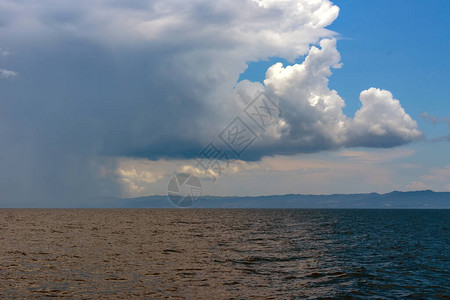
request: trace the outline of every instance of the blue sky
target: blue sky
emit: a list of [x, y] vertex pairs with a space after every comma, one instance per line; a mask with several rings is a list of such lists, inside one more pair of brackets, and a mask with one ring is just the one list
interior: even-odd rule
[[[446, 86], [450, 81], [450, 60], [447, 55], [450, 51], [450, 19], [447, 14], [450, 9], [450, 2], [444, 0], [422, 1], [348, 1], [333, 1], [340, 9], [339, 16], [328, 28], [338, 33], [338, 49], [341, 53], [343, 68], [334, 70], [330, 82], [330, 87], [338, 91], [346, 101], [345, 114], [353, 115], [359, 106], [359, 93], [370, 86], [374, 86], [391, 91], [402, 103], [404, 107], [420, 124], [422, 129], [432, 137], [438, 131], [445, 134], [447, 128], [434, 128], [427, 122], [420, 120], [419, 115], [425, 111], [436, 116], [447, 116], [450, 109], [450, 90]], [[249, 63], [248, 69], [241, 75], [240, 80], [245, 79], [262, 82], [265, 77], [265, 70], [277, 61], [289, 64], [286, 60], [275, 57], [267, 61]], [[296, 62], [303, 61], [300, 57]]]
[[[450, 38], [449, 1], [295, 1], [243, 0], [214, 2], [170, 0], [102, 1], [97, 2], [44, 0], [40, 2], [3, 0], [0, 15], [5, 16], [0, 25], [0, 195], [0, 205], [19, 206], [33, 205], [60, 206], [101, 196], [133, 197], [166, 193], [167, 181], [178, 172], [191, 172], [202, 179], [205, 194], [228, 195], [257, 195], [299, 193], [342, 193], [428, 189], [443, 191], [450, 190], [449, 127]], [[202, 149], [212, 141], [222, 148], [228, 147], [218, 136], [236, 116], [254, 125], [246, 116], [245, 108], [262, 91], [284, 112], [274, 120], [231, 166], [220, 174], [215, 182], [195, 164]]]
[[[448, 118], [450, 111], [450, 60], [447, 55], [450, 51], [450, 20], [447, 13], [450, 9], [450, 2], [446, 1], [355, 1], [333, 1], [340, 9], [339, 17], [328, 28], [338, 33], [338, 46], [343, 64], [342, 69], [334, 69], [328, 86], [338, 91], [347, 104], [343, 110], [350, 117], [360, 108], [359, 95], [361, 91], [371, 86], [389, 90], [401, 101], [403, 107], [418, 123], [428, 140], [448, 135], [450, 130], [449, 126], [442, 122], [434, 124], [420, 115], [426, 112], [439, 118]], [[407, 146], [417, 152], [409, 160], [431, 166], [438, 167], [449, 163], [450, 147], [448, 143], [427, 143], [422, 141]], [[250, 63], [248, 69], [240, 75], [240, 80], [246, 79], [262, 82], [265, 78], [265, 70], [278, 61], [288, 64], [293, 63], [277, 57], [268, 60]], [[299, 57], [295, 62], [301, 62], [304, 57]]]
[[[334, 1], [341, 9], [340, 16], [329, 28], [339, 33], [343, 39], [338, 42], [345, 68], [336, 71], [330, 83], [331, 87], [339, 90], [348, 105], [348, 112], [353, 113], [357, 106], [358, 89], [362, 89], [367, 84], [387, 89], [394, 93], [396, 97], [402, 101], [402, 105], [418, 123], [428, 139], [449, 135], [450, 127], [443, 123], [435, 125], [419, 116], [425, 111], [434, 116], [448, 118], [450, 111], [450, 91], [447, 86], [450, 81], [450, 60], [447, 55], [450, 51], [450, 20], [447, 15], [450, 8], [450, 2], [434, 0], [426, 2], [420, 1]], [[448, 143], [430, 144], [417, 143], [409, 146], [421, 153], [414, 156], [414, 161], [420, 161], [437, 167], [449, 163], [450, 147]]]

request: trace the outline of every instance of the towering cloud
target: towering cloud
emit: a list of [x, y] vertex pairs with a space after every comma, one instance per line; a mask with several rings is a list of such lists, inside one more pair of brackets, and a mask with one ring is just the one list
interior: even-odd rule
[[[408, 142], [421, 137], [416, 125], [389, 92], [371, 89], [361, 94], [362, 107], [352, 120], [341, 112], [344, 102], [337, 92], [327, 88], [332, 68], [340, 67], [340, 58], [332, 32], [325, 28], [338, 17], [339, 8], [327, 0], [291, 1], [184, 1], [176, 0], [140, 1], [70, 1], [44, 0], [38, 2], [4, 0], [1, 5], [4, 20], [0, 27], [0, 37], [2, 54], [0, 67], [7, 60], [7, 68], [1, 73], [4, 78], [20, 74], [15, 80], [0, 80], [0, 180], [1, 188], [0, 201], [27, 201], [35, 199], [48, 201], [53, 204], [63, 200], [72, 201], [104, 193], [113, 195], [117, 187], [114, 182], [105, 182], [100, 171], [106, 157], [143, 157], [154, 159], [192, 158], [234, 118], [257, 92], [263, 90], [279, 104], [284, 114], [281, 121], [268, 131], [262, 142], [248, 150], [247, 157], [251, 161], [270, 154], [309, 152], [348, 146], [365, 146], [388, 147]], [[308, 53], [304, 63], [284, 67], [279, 63], [269, 68], [264, 85], [245, 81], [237, 84], [239, 76], [250, 62], [277, 56], [292, 61]]]
[[417, 124], [402, 108], [399, 101], [395, 99], [389, 91], [372, 88], [361, 92], [360, 100], [362, 105], [353, 118], [345, 116], [342, 111], [345, 103], [335, 90], [330, 90], [328, 86], [328, 78], [331, 74], [331, 68], [341, 68], [340, 55], [336, 48], [336, 40], [324, 39], [320, 42], [320, 48], [313, 46], [302, 64], [296, 64], [284, 67], [281, 63], [277, 63], [268, 69], [264, 83], [265, 87], [247, 82], [243, 82], [238, 85], [238, 94], [247, 102], [257, 90], [264, 91], [279, 103], [283, 114], [282, 118], [284, 126], [278, 139], [272, 141], [272, 145], [262, 144], [266, 151], [259, 149], [258, 154], [271, 154], [278, 153], [289, 154], [332, 149], [342, 147], [391, 147], [407, 143], [422, 138], [422, 133], [417, 129]]

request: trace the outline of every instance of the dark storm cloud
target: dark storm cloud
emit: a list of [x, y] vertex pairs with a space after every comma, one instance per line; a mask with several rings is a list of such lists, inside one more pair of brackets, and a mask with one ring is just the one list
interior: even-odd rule
[[76, 201], [100, 194], [116, 194], [117, 184], [102, 177], [98, 170], [107, 157], [143, 157], [155, 160], [161, 158], [192, 158], [221, 132], [232, 119], [243, 114], [244, 107], [262, 89], [280, 105], [283, 114], [280, 122], [263, 134], [259, 142], [251, 145], [242, 159], [255, 160], [265, 155], [311, 152], [349, 146], [372, 146], [389, 147], [412, 141], [420, 135], [413, 122], [391, 95], [370, 90], [369, 94], [395, 122], [377, 121], [379, 117], [369, 102], [363, 105], [361, 116], [351, 120], [342, 114], [343, 100], [327, 87], [330, 68], [339, 67], [339, 55], [332, 40], [325, 40], [319, 48], [312, 49], [305, 64], [291, 70], [275, 64], [269, 71], [265, 86], [247, 82], [236, 83], [247, 62], [277, 56], [292, 60], [308, 52], [309, 45], [334, 34], [325, 29], [338, 15], [338, 8], [327, 1], [315, 1], [272, 3], [249, 1], [207, 2], [163, 1], [62, 2], [49, 0], [38, 3], [6, 1], [1, 14], [10, 16], [0, 25], [1, 48], [11, 52], [1, 63], [20, 75], [14, 80], [0, 80], [0, 162], [1, 202], [39, 203], [54, 206], [63, 201]]

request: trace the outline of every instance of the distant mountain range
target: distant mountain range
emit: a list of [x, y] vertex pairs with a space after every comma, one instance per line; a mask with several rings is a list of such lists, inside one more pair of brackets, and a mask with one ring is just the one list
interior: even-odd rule
[[[224, 197], [220, 196], [204, 196], [196, 203], [195, 208], [363, 208], [378, 209], [383, 208], [387, 209], [392, 208], [420, 208], [424, 209], [441, 208], [450, 209], [450, 192], [435, 192], [428, 190], [423, 191], [405, 192], [396, 191], [384, 194], [373, 193], [359, 194], [306, 195], [296, 194], [251, 197], [247, 196], [243, 196], [239, 197], [235, 196]], [[96, 204], [90, 207], [121, 208], [174, 208], [166, 196], [149, 196], [137, 198], [107, 198], [97, 199], [91, 202]]]

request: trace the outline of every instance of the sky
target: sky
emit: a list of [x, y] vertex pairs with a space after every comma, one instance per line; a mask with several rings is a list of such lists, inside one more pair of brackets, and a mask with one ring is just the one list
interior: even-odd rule
[[177, 173], [190, 173], [202, 179], [203, 195], [329, 194], [421, 190], [450, 191], [450, 110], [448, 84], [450, 80], [450, 47], [448, 1], [341, 1], [315, 0], [300, 1], [244, 0], [235, 1], [125, 0], [101, 1], [0, 1], [0, 206], [60, 206], [81, 205], [102, 196], [131, 197], [166, 194], [168, 180]]

